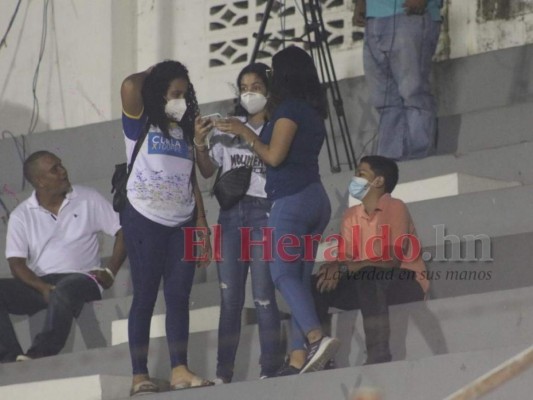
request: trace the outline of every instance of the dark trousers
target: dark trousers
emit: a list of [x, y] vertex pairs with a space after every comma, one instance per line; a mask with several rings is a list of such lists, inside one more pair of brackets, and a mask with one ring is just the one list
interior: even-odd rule
[[367, 353], [367, 364], [391, 361], [391, 355], [389, 345], [390, 327], [388, 306], [422, 300], [424, 298], [424, 294], [412, 271], [397, 269], [388, 269], [373, 267], [365, 267], [356, 274], [341, 278], [335, 290], [330, 292], [320, 293], [316, 290], [316, 276], [313, 277], [313, 295], [318, 316], [325, 334], [331, 335], [331, 317], [328, 310], [331, 306], [342, 310], [361, 310]]
[[187, 260], [184, 256], [185, 247], [191, 245], [186, 242], [185, 229], [195, 226], [193, 220], [176, 227], [168, 227], [149, 220], [134, 209], [129, 202], [121, 213], [121, 218], [133, 286], [133, 298], [128, 320], [129, 344], [133, 374], [148, 374], [147, 364], [151, 320], [161, 281], [163, 279], [163, 291], [166, 307], [166, 335], [170, 356], [171, 368], [187, 364], [187, 353], [189, 333], [189, 299], [195, 272], [195, 260]]
[[6, 362], [14, 361], [17, 355], [24, 354], [17, 339], [9, 314], [20, 315], [32, 315], [44, 309], [48, 310], [43, 329], [35, 338], [32, 345], [26, 354], [33, 358], [55, 355], [61, 351], [69, 335], [73, 319], [79, 315], [85, 302], [100, 300], [101, 296], [99, 288], [93, 279], [83, 274], [75, 273], [67, 274], [50, 274], [40, 278], [46, 282], [56, 286], [55, 290], [51, 291], [48, 304], [39, 292], [17, 279], [0, 279], [0, 361]]

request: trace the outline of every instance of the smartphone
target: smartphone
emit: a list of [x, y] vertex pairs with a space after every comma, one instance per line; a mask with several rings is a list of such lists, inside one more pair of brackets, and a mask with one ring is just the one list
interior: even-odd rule
[[205, 120], [210, 119], [213, 124], [218, 120], [223, 119], [222, 115], [219, 113], [214, 113], [202, 117], [202, 120]]
[[[213, 128], [215, 127], [216, 122], [224, 118], [220, 113], [214, 113], [202, 117], [202, 120], [205, 121], [209, 119], [211, 122], [213, 126]], [[213, 130], [212, 128], [209, 133], [207, 135], [205, 140], [207, 145], [210, 147], [210, 142], [212, 137], [214, 133], [214, 128]]]

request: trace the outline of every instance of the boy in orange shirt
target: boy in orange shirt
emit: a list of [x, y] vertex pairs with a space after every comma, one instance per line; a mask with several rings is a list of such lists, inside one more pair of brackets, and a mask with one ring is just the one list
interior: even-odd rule
[[393, 160], [380, 156], [367, 156], [362, 158], [349, 187], [349, 195], [363, 202], [346, 210], [342, 221], [337, 260], [323, 264], [314, 278], [313, 293], [318, 315], [325, 331], [329, 332], [330, 318], [328, 312], [329, 306], [345, 310], [361, 309], [367, 352], [366, 365], [391, 361], [389, 342], [390, 328], [389, 324], [388, 305], [423, 300], [429, 286], [426, 274], [426, 267], [420, 255], [421, 247], [409, 212], [403, 201], [390, 197], [398, 181], [398, 166]]

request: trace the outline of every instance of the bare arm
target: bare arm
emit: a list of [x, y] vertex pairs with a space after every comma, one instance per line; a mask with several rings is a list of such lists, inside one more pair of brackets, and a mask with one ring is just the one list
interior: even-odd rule
[[150, 67], [148, 70], [130, 75], [123, 82], [121, 88], [121, 98], [123, 111], [130, 116], [136, 117], [142, 114], [144, 107], [142, 96], [142, 89], [144, 81], [152, 69]]
[[49, 284], [44, 281], [39, 277], [27, 266], [25, 258], [12, 257], [8, 259], [9, 266], [12, 274], [16, 279], [18, 279], [27, 285], [33, 288], [42, 294], [46, 302], [48, 302], [49, 294], [55, 287]]
[[125, 260], [127, 255], [123, 235], [123, 230], [121, 229], [115, 234], [115, 240], [112, 255], [106, 267], [109, 268], [116, 277], [118, 272]]
[[100, 285], [105, 289], [109, 289], [113, 284], [116, 276], [126, 257], [126, 250], [124, 242], [122, 228], [115, 235], [115, 240], [112, 255], [105, 267], [111, 271], [111, 275], [104, 269], [98, 269], [90, 271], [90, 274], [93, 275]]
[[366, 23], [366, 1], [364, 0], [356, 0], [355, 5], [354, 13], [352, 19], [353, 26], [354, 25], [360, 27], [365, 27]]
[[[193, 166], [193, 174], [194, 194], [196, 203], [197, 211], [197, 215], [196, 226], [199, 227], [207, 228], [207, 232], [210, 232], [207, 224], [205, 208], [204, 207], [203, 198], [198, 185], [195, 170]], [[204, 241], [201, 251], [200, 257], [205, 257], [205, 260], [197, 263], [197, 267], [201, 268], [206, 267], [210, 264], [212, 256], [212, 251], [210, 239], [209, 234], [206, 235], [200, 234], [199, 239]]]
[[203, 121], [199, 115], [195, 120], [195, 128], [194, 145], [196, 152], [196, 160], [201, 174], [204, 178], [208, 178], [212, 176], [217, 169], [217, 167], [212, 161], [209, 155], [209, 151], [207, 146], [205, 143], [205, 139], [207, 135], [212, 128], [212, 124], [210, 120]]
[[261, 158], [264, 163], [273, 167], [277, 167], [286, 159], [291, 145], [293, 141], [298, 127], [295, 122], [287, 118], [281, 118], [276, 121], [273, 130], [272, 138], [269, 144], [264, 144], [260, 142], [258, 136], [249, 128], [236, 118], [232, 118], [226, 121], [217, 122], [217, 127], [222, 131], [235, 134], [241, 137], [244, 141], [248, 143], [255, 153]]

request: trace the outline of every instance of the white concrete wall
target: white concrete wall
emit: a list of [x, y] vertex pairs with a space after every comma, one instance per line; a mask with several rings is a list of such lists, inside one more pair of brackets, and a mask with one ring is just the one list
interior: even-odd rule
[[[250, 55], [255, 39], [251, 36], [259, 27], [258, 17], [263, 11], [265, 5], [257, 6], [255, 1], [247, 1], [247, 8], [237, 7], [244, 2], [236, 0], [48, 0], [46, 45], [40, 67], [37, 89], [39, 116], [35, 132], [66, 128], [115, 119], [120, 116], [119, 88], [121, 81], [128, 73], [143, 69], [165, 58], [180, 59], [188, 65], [201, 104], [230, 98], [234, 95], [233, 80], [246, 61], [238, 61], [238, 57]], [[33, 107], [32, 83], [37, 63], [43, 25], [43, 10], [47, 0], [23, 1], [7, 39], [7, 46], [0, 48], [0, 131], [8, 130], [17, 135], [27, 134]], [[522, 0], [495, 0], [491, 3], [509, 3], [509, 13], [486, 19], [487, 10], [478, 10], [478, 0], [447, 1], [443, 13], [447, 15], [437, 59], [454, 58], [533, 42], [533, 2]], [[352, 0], [345, 0], [338, 7], [332, 0], [328, 0], [324, 9], [324, 18], [334, 37], [343, 39], [343, 43], [332, 47], [335, 68], [339, 79], [362, 75], [361, 41], [352, 42], [353, 28], [351, 24]], [[294, 28], [296, 37], [303, 33], [303, 20], [293, 0], [286, 0], [286, 6], [294, 12], [286, 18], [286, 29]], [[4, 34], [18, 0], [0, 0], [0, 33]], [[280, 30], [280, 20], [274, 13], [266, 31]], [[223, 53], [230, 45], [237, 51], [227, 58]], [[209, 62], [212, 58], [222, 62], [222, 66], [210, 67]], [[221, 29], [211, 29], [209, 24], [221, 22]], [[248, 18], [246, 23], [235, 25], [241, 18]], [[276, 50], [267, 46], [266, 50], [273, 54]], [[211, 48], [218, 43], [222, 45], [216, 49]], [[221, 19], [225, 15], [231, 15], [227, 20]]]

